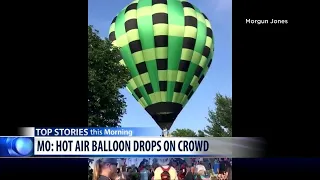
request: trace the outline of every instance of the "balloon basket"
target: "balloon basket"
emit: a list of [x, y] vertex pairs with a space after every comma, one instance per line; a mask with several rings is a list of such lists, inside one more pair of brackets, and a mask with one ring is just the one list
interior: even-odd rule
[[169, 137], [169, 130], [165, 129], [163, 129], [162, 132], [162, 137]]

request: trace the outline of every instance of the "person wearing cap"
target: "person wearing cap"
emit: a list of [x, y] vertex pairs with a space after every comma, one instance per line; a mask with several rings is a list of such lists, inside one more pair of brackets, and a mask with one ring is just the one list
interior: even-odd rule
[[197, 172], [195, 178], [196, 179], [206, 180], [210, 179], [210, 176], [208, 176], [205, 166], [204, 166], [202, 161], [201, 160], [197, 166], [196, 165], [196, 170]]
[[117, 176], [117, 159], [111, 158], [101, 158], [103, 159], [99, 159], [95, 162], [93, 170], [93, 180], [111, 180], [116, 178]]
[[202, 161], [201, 160], [197, 166], [196, 164], [196, 170], [198, 174], [200, 171], [201, 171], [205, 172], [206, 170], [205, 166], [204, 166]]

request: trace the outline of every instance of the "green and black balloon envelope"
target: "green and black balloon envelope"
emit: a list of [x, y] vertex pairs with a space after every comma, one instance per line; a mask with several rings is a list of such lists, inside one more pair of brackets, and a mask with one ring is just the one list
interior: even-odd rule
[[109, 39], [116, 46], [120, 48], [122, 58], [119, 62], [123, 64], [129, 69], [131, 76], [127, 88], [130, 92], [152, 117], [161, 129], [170, 129], [174, 121], [193, 94], [203, 79], [209, 68], [212, 61], [213, 51], [213, 35], [210, 22], [207, 17], [194, 6], [188, 2], [177, 0], [136, 0], [123, 9], [113, 20], [110, 28]]

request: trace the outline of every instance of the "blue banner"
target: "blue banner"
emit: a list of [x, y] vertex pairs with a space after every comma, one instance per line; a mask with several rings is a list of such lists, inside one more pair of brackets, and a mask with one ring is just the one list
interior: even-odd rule
[[117, 136], [121, 137], [130, 136], [160, 136], [159, 131], [159, 129], [155, 128], [149, 128], [142, 127], [120, 128], [91, 128], [86, 127], [82, 128], [35, 128], [34, 136], [39, 136], [78, 136], [76, 137], [83, 136]]
[[33, 156], [34, 150], [34, 138], [32, 137], [0, 137], [0, 157], [26, 157]]

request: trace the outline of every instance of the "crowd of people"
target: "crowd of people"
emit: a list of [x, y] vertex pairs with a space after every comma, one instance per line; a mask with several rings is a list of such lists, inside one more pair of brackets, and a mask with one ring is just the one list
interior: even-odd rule
[[126, 160], [122, 159], [119, 163], [119, 160], [112, 158], [103, 158], [95, 161], [93, 168], [93, 180], [232, 180], [232, 163], [231, 159], [225, 158], [221, 158], [209, 159], [203, 160], [202, 158], [198, 159], [194, 159], [190, 158], [188, 160], [184, 159], [176, 158], [168, 158], [162, 162], [156, 158], [154, 158], [151, 163], [150, 160], [143, 159], [137, 167], [135, 164], [127, 164]]

